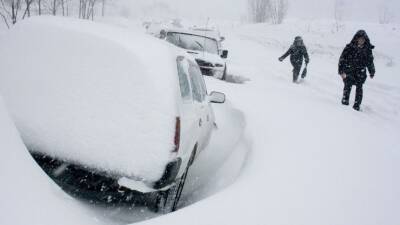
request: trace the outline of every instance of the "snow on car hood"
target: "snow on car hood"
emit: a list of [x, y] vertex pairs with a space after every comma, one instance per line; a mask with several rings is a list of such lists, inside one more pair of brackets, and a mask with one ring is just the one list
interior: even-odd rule
[[42, 17], [22, 21], [7, 34], [2, 37], [0, 48], [0, 89], [24, 142], [31, 151], [44, 153], [57, 158], [121, 176], [144, 179], [148, 181], [158, 180], [161, 176], [174, 148], [174, 132], [177, 113], [177, 100], [176, 50], [154, 38], [117, 28], [82, 20], [48, 17]]
[[217, 64], [225, 65], [225, 62], [219, 55], [213, 54], [206, 52], [198, 51], [188, 50], [187, 52], [192, 55], [195, 59], [198, 59], [203, 60], [207, 62], [213, 63], [214, 65]]

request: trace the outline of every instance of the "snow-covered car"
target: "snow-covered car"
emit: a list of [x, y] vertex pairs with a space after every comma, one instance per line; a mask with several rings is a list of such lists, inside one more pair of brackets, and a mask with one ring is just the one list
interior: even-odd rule
[[[47, 17], [24, 20], [2, 37], [9, 41], [1, 41], [0, 68], [0, 90], [24, 142], [35, 159], [48, 175], [65, 190], [75, 196], [87, 198], [95, 202], [117, 202], [150, 203], [158, 210], [170, 211], [176, 208], [189, 168], [197, 156], [207, 145], [215, 125], [211, 103], [223, 103], [226, 95], [216, 92], [208, 93], [200, 70], [193, 57], [180, 49], [143, 34], [139, 34], [123, 29], [81, 20]], [[19, 65], [22, 59], [25, 65]], [[149, 196], [155, 201], [149, 202]]]
[[226, 59], [228, 56], [228, 50], [222, 49], [222, 42], [225, 38], [219, 35], [215, 30], [202, 28], [192, 28], [188, 29], [175, 27], [156, 27], [159, 29], [153, 29], [148, 26], [148, 32], [177, 46], [184, 49], [195, 57], [196, 61], [200, 67], [202, 74], [208, 76], [213, 76], [219, 79], [226, 80], [227, 68]]

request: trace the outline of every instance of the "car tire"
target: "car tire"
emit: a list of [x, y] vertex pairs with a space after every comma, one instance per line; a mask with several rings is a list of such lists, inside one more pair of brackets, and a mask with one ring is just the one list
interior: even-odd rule
[[176, 183], [167, 190], [165, 191], [161, 191], [157, 193], [155, 206], [156, 206], [155, 211], [164, 214], [176, 211], [186, 180], [189, 170], [189, 169], [193, 162], [196, 153], [197, 147], [194, 148], [194, 149], [187, 165], [185, 171], [182, 176], [178, 179]]

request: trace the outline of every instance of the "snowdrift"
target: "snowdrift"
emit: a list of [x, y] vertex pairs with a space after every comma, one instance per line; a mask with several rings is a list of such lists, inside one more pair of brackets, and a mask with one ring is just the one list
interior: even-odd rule
[[39, 17], [23, 21], [1, 38], [0, 71], [0, 91], [3, 95], [7, 105], [24, 142], [31, 151], [43, 153], [95, 169], [123, 176], [138, 178], [154, 181], [160, 178], [166, 164], [170, 159], [170, 153], [174, 148], [175, 120], [178, 112], [176, 99], [178, 92], [176, 66], [176, 49], [154, 38], [127, 30], [80, 20], [49, 17]]
[[2, 180], [0, 187], [0, 191], [3, 195], [0, 204], [0, 224], [26, 225], [27, 224], [34, 225], [57, 224], [61, 225], [80, 224], [90, 225], [91, 224], [106, 224], [96, 219], [96, 215], [84, 208], [78, 203], [66, 195], [56, 184], [51, 181], [32, 158], [21, 140], [17, 131], [7, 113], [1, 97], [0, 98], [0, 155], [0, 176]]

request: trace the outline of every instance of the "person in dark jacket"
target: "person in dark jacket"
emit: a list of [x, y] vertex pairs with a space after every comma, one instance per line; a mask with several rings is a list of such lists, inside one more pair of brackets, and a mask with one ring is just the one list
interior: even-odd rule
[[305, 46], [303, 40], [300, 36], [296, 36], [293, 44], [285, 54], [279, 58], [279, 61], [283, 61], [286, 57], [290, 55], [290, 60], [293, 67], [293, 82], [297, 82], [303, 61], [303, 57], [305, 60], [306, 66], [309, 62], [309, 58], [306, 47]]
[[375, 74], [374, 59], [372, 51], [374, 47], [370, 42], [370, 40], [367, 34], [364, 30], [359, 30], [354, 36], [351, 42], [346, 46], [341, 55], [339, 60], [338, 73], [342, 78], [344, 82], [344, 86], [342, 102], [343, 105], [349, 105], [349, 99], [352, 87], [354, 84], [356, 87], [356, 93], [355, 102], [353, 106], [355, 110], [359, 111], [363, 96], [363, 84], [365, 83], [367, 76], [367, 68], [372, 80]]

